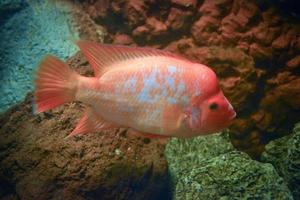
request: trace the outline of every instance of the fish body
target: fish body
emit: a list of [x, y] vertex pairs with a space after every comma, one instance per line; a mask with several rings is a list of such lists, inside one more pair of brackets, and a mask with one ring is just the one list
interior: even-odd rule
[[[221, 91], [215, 73], [208, 67], [162, 51], [139, 48], [105, 46], [89, 42], [79, 42], [78, 44], [94, 69], [96, 77], [83, 77], [70, 70], [64, 63], [53, 57], [48, 58], [41, 63], [36, 82], [36, 95], [38, 111], [43, 111], [69, 101], [76, 100], [88, 105], [88, 109], [71, 135], [108, 129], [114, 127], [127, 127], [144, 134], [170, 137], [191, 137], [216, 132], [227, 126], [235, 116], [234, 110]], [[52, 83], [46, 82], [50, 77], [54, 78], [52, 73], [58, 66], [62, 72], [59, 76], [65, 81], [57, 80]], [[61, 91], [59, 99], [53, 101], [53, 92]]]

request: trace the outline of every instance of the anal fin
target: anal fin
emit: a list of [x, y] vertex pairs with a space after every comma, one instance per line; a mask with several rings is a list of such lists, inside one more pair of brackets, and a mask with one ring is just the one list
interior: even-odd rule
[[82, 134], [86, 134], [90, 132], [102, 131], [110, 129], [116, 127], [116, 125], [106, 121], [95, 113], [91, 108], [88, 108], [84, 113], [82, 118], [79, 121], [76, 126], [76, 128], [66, 137], [68, 138], [72, 136]]

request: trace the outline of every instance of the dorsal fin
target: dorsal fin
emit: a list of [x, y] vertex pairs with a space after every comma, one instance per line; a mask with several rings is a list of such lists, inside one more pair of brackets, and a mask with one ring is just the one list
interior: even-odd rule
[[100, 76], [107, 71], [112, 64], [118, 62], [130, 59], [145, 57], [154, 56], [163, 56], [172, 57], [180, 59], [186, 59], [170, 52], [156, 49], [147, 47], [135, 47], [115, 45], [105, 44], [99, 44], [94, 42], [88, 41], [81, 41], [83, 40], [77, 42], [77, 44], [84, 55], [93, 68], [96, 77]]

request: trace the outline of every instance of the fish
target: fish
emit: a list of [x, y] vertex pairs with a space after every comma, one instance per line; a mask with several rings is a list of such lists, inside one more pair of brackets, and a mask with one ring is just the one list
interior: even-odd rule
[[109, 44], [101, 44], [94, 42], [81, 40], [76, 43], [94, 71], [94, 77], [85, 77], [72, 70], [66, 63], [51, 55], [46, 56], [39, 64], [36, 75], [34, 96], [35, 100], [36, 112], [40, 113], [72, 101], [79, 101], [86, 105], [86, 110], [73, 131], [68, 136], [72, 136], [94, 132], [98, 132], [115, 128], [128, 128], [138, 135], [150, 138], [168, 138], [173, 137], [186, 138], [215, 133], [229, 126], [236, 115], [234, 109], [223, 93], [219, 85], [217, 77], [214, 71], [206, 65], [190, 61], [182, 56], [167, 51], [145, 47], [120, 46]]

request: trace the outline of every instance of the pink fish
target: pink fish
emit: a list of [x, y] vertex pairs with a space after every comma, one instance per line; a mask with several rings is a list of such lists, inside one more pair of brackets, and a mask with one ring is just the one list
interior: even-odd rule
[[221, 130], [229, 125], [236, 115], [235, 111], [223, 94], [219, 86], [215, 73], [207, 66], [193, 62], [168, 52], [149, 48], [141, 48], [100, 44], [87, 41], [79, 41], [77, 44], [93, 68], [96, 77], [84, 77], [71, 70], [67, 64], [52, 56], [48, 56], [41, 62], [37, 73], [35, 97], [37, 112], [42, 112], [68, 102], [79, 101], [87, 105], [85, 113], [70, 136], [74, 135], [106, 130], [115, 127], [126, 127], [146, 137], [180, 137], [184, 138], [213, 133]]

